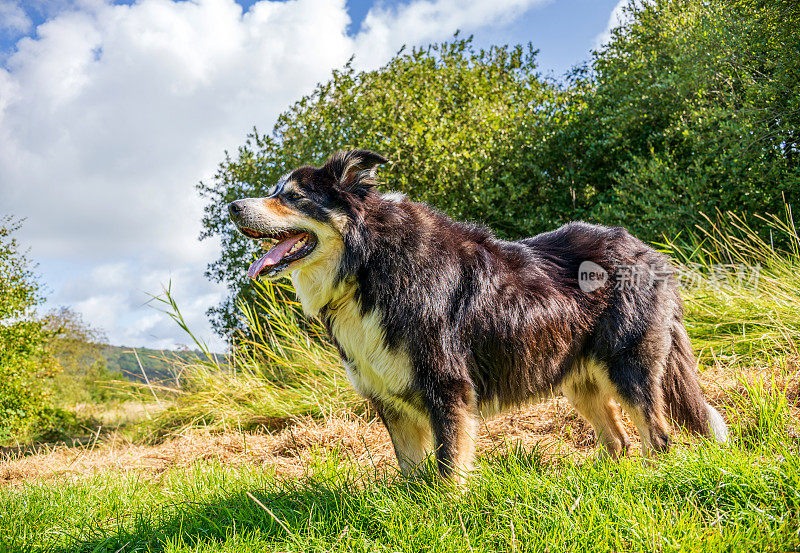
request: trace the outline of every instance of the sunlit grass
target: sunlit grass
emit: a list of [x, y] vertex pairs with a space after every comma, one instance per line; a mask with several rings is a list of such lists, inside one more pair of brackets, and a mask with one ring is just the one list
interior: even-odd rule
[[[188, 427], [199, 426], [223, 429], [251, 430], [260, 427], [279, 427], [292, 417], [307, 415], [323, 417], [360, 409], [362, 404], [347, 380], [338, 355], [325, 336], [325, 331], [319, 319], [305, 319], [289, 283], [253, 282], [257, 292], [255, 305], [239, 304], [242, 327], [235, 336], [235, 347], [226, 356], [212, 355], [201, 340], [194, 340], [206, 354], [189, 361], [175, 359], [175, 369], [182, 386], [176, 391], [173, 406], [159, 414], [146, 429], [154, 437], [179, 432]], [[160, 300], [168, 307], [170, 315], [194, 338], [168, 288]]]
[[800, 349], [800, 241], [789, 206], [783, 216], [763, 216], [757, 217], [770, 228], [769, 236], [758, 235], [743, 217], [734, 213], [718, 214], [715, 219], [707, 218], [706, 224], [665, 244], [667, 251], [682, 268], [687, 327], [699, 356], [705, 364], [723, 359], [728, 363], [743, 358], [752, 363], [788, 356], [798, 357]]
[[724, 448], [708, 442], [677, 448], [654, 463], [631, 458], [615, 462], [603, 458], [547, 457], [538, 449], [503, 448], [481, 458], [466, 490], [456, 491], [435, 481], [430, 468], [420, 477], [405, 480], [390, 468], [378, 471], [349, 463], [334, 450], [319, 451], [306, 479], [279, 478], [259, 467], [237, 469], [203, 461], [188, 469], [172, 469], [154, 479], [116, 473], [58, 485], [32, 484], [0, 490], [0, 539], [20, 551], [335, 551], [785, 551], [800, 548], [800, 458], [797, 438], [786, 433], [784, 410], [777, 395], [749, 389], [743, 392], [738, 408], [749, 415], [741, 420], [757, 420], [758, 439], [747, 439], [753, 427], [733, 426], [734, 446]]

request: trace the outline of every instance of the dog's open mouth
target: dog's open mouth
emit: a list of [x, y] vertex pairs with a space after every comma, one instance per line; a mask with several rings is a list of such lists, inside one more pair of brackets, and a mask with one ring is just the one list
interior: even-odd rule
[[262, 245], [269, 248], [267, 252], [250, 266], [247, 273], [251, 279], [255, 279], [264, 274], [268, 276], [275, 274], [287, 267], [289, 264], [306, 256], [312, 252], [317, 242], [316, 237], [310, 232], [294, 229], [272, 232], [260, 232], [243, 226], [240, 230], [249, 237], [263, 240]]

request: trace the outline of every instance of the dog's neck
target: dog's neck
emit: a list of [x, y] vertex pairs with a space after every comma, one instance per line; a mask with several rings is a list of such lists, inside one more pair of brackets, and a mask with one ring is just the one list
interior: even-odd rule
[[292, 272], [291, 277], [305, 314], [310, 317], [318, 315], [322, 309], [330, 304], [337, 304], [353, 293], [348, 291], [355, 284], [337, 279], [341, 252], [337, 251], [327, 255], [323, 258]]
[[[364, 221], [359, 226], [343, 216], [335, 222], [340, 235], [328, 237], [325, 241], [332, 244], [319, 258], [297, 270], [293, 271], [291, 275], [305, 314], [309, 316], [316, 316], [325, 308], [334, 311], [345, 303], [353, 298], [356, 287], [353, 276], [368, 262], [370, 250], [380, 246], [375, 235]], [[388, 198], [376, 195], [365, 203], [365, 211], [360, 215], [365, 220], [373, 216], [373, 211], [383, 208], [385, 212], [387, 203], [393, 211], [404, 199], [396, 195]]]

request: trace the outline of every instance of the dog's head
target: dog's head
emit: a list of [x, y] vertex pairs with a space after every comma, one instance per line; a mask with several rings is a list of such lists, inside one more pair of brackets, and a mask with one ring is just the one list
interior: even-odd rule
[[249, 267], [248, 276], [254, 279], [261, 277], [276, 279], [288, 272], [330, 257], [343, 244], [343, 235], [353, 214], [354, 207], [366, 197], [375, 183], [374, 174], [377, 165], [388, 161], [377, 153], [361, 150], [336, 153], [320, 168], [305, 166], [286, 174], [269, 190], [266, 197], [237, 200], [228, 205], [231, 218], [241, 232], [252, 239], [261, 240], [268, 251]]

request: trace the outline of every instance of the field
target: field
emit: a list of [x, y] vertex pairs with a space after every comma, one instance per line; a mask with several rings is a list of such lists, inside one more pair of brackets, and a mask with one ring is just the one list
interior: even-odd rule
[[[12, 551], [422, 551], [788, 551], [800, 549], [800, 355], [798, 239], [790, 218], [770, 220], [785, 247], [776, 249], [748, 231], [747, 223], [733, 216], [714, 222], [683, 244], [663, 244], [684, 271], [688, 328], [698, 355], [704, 389], [732, 427], [732, 443], [723, 447], [680, 434], [671, 453], [655, 460], [641, 459], [635, 442], [632, 456], [616, 463], [598, 455], [590, 429], [561, 397], [484, 422], [481, 427], [478, 464], [465, 490], [437, 483], [429, 466], [409, 480], [398, 475], [386, 432], [349, 388], [330, 346], [313, 336], [320, 331], [316, 323], [303, 323], [284, 286], [263, 286], [259, 302], [272, 314], [267, 325], [241, 305], [248, 326], [244, 347], [229, 361], [175, 360], [187, 382], [183, 390], [159, 390], [165, 409], [151, 414], [136, 435], [111, 433], [80, 447], [52, 446], [9, 456], [0, 463], [0, 543]], [[722, 266], [749, 269], [747, 280], [740, 271], [719, 271]]]
[[[800, 552], [800, 239], [793, 214], [800, 188], [800, 0], [272, 0], [0, 0], [0, 553], [331, 551], [495, 551]], [[289, 281], [258, 283], [245, 277], [256, 253], [267, 264], [299, 261], [295, 231], [326, 239], [298, 218], [326, 220], [343, 234], [342, 278], [358, 277], [365, 265], [380, 270], [370, 229], [398, 233], [385, 247], [397, 252], [411, 224], [432, 235], [442, 230], [372, 197], [371, 187], [429, 204], [455, 220], [486, 224], [500, 239], [517, 240], [578, 220], [623, 228], [668, 255], [679, 277], [687, 327], [705, 396], [730, 426], [730, 440], [722, 446], [674, 428], [672, 450], [646, 459], [632, 421], [623, 419], [632, 442], [629, 455], [615, 462], [605, 457], [589, 424], [559, 395], [479, 423], [476, 467], [462, 485], [440, 481], [430, 458], [410, 476], [400, 475], [389, 437], [373, 408], [354, 391], [320, 320], [305, 318]], [[231, 218], [240, 199], [273, 196], [259, 221], [288, 230], [270, 254]], [[619, 261], [597, 284], [663, 278]], [[293, 169], [322, 165], [307, 187]], [[470, 278], [465, 274], [453, 298], [469, 298]], [[366, 245], [363, 257], [347, 250]]]

